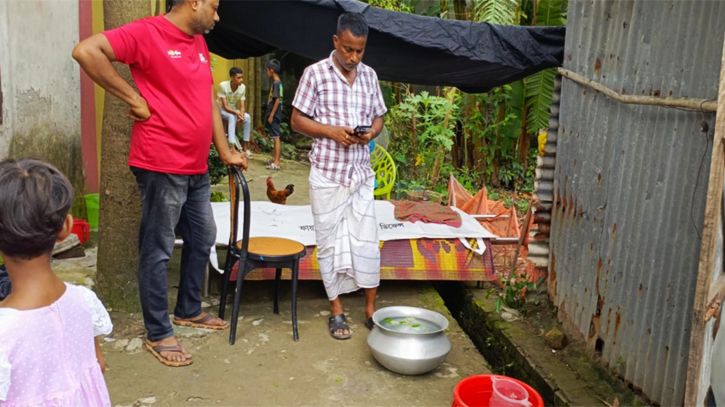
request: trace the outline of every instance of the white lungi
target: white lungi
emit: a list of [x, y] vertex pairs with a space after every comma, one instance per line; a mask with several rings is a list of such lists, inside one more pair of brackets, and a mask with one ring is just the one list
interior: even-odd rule
[[330, 301], [342, 294], [358, 290], [360, 288], [376, 288], [380, 281], [380, 253], [377, 222], [375, 212], [373, 191], [374, 187], [374, 176], [358, 182], [353, 182], [349, 188], [333, 182], [325, 177], [313, 165], [309, 176], [311, 205], [315, 228], [318, 260], [322, 279]]

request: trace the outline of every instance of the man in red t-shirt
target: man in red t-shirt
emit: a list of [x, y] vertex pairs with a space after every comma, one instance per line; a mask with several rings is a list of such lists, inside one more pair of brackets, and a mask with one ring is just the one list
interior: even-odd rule
[[[224, 164], [247, 169], [246, 157], [230, 150], [223, 130], [219, 108], [216, 103], [208, 49], [201, 34], [209, 31], [219, 19], [216, 11], [220, 0], [174, 0], [170, 12], [162, 16], [146, 18], [86, 39], [74, 49], [73, 56], [89, 76], [104, 89], [130, 105], [126, 116], [134, 120], [129, 157], [129, 166], [137, 181], [141, 193], [142, 211], [138, 276], [144, 322], [148, 331], [146, 347], [159, 361], [168, 366], [184, 366], [192, 363], [191, 355], [176, 340], [168, 315], [167, 264], [173, 249], [176, 229], [184, 240], [179, 288], [173, 324], [218, 330], [227, 328], [226, 322], [201, 310], [201, 284], [211, 249], [216, 237], [216, 230], [209, 198], [211, 193], [207, 164], [208, 154], [212, 141]], [[129, 65], [139, 94], [112, 67], [111, 61], [118, 61]]]

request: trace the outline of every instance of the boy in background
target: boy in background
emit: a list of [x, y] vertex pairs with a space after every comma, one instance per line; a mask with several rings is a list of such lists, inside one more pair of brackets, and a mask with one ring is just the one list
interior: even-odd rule
[[253, 157], [249, 149], [249, 145], [251, 129], [251, 118], [249, 114], [245, 112], [245, 94], [246, 88], [243, 82], [243, 72], [240, 68], [232, 67], [229, 72], [230, 80], [219, 83], [218, 94], [220, 105], [220, 109], [222, 118], [227, 121], [227, 134], [230, 146], [234, 147], [238, 147], [238, 142], [236, 138], [236, 126], [237, 122], [243, 123], [243, 141], [242, 150], [248, 159]]
[[267, 63], [266, 68], [267, 75], [272, 81], [270, 88], [266, 113], [266, 123], [269, 134], [274, 140], [274, 148], [273, 159], [268, 163], [267, 168], [275, 171], [280, 170], [280, 152], [281, 148], [280, 137], [280, 127], [282, 119], [282, 109], [283, 87], [279, 75], [281, 71], [281, 65], [278, 60], [272, 59]]

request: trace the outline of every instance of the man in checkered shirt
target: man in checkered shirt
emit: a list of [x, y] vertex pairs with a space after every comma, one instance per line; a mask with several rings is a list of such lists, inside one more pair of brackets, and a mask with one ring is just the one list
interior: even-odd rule
[[[291, 121], [292, 129], [313, 139], [313, 145], [309, 156], [312, 166], [310, 174], [310, 195], [318, 250], [317, 254], [323, 282], [331, 303], [331, 315], [329, 319], [330, 335], [336, 339], [348, 339], [351, 333], [338, 295], [364, 288], [366, 297], [365, 324], [369, 329], [373, 328], [372, 316], [375, 310], [375, 298], [380, 279], [380, 255], [373, 195], [375, 173], [371, 169], [368, 143], [379, 135], [383, 127], [383, 115], [387, 112], [375, 71], [361, 62], [365, 50], [368, 33], [367, 23], [361, 14], [346, 12], [338, 18], [337, 34], [333, 36], [334, 50], [329, 57], [308, 67], [301, 78], [294, 100]], [[366, 132], [357, 134], [354, 130], [358, 126], [371, 126]]]

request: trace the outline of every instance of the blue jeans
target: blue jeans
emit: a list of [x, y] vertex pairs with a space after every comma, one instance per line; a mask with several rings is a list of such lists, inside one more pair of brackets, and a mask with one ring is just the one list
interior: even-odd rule
[[177, 230], [184, 241], [182, 249], [180, 279], [174, 316], [181, 318], [193, 318], [201, 314], [201, 285], [209, 259], [211, 246], [215, 243], [216, 229], [210, 202], [211, 187], [208, 173], [199, 175], [182, 175], [162, 173], [131, 167], [140, 190], [142, 210], [139, 238], [139, 259], [138, 272], [139, 288], [144, 321], [149, 341], [157, 341], [174, 335], [168, 313], [167, 265], [173, 250]]
[[[224, 120], [227, 120], [227, 135], [229, 143], [233, 145], [237, 143], [236, 134], [237, 116], [221, 109], [221, 115]], [[251, 125], [251, 118], [249, 114], [245, 112], [244, 116], [243, 129], [243, 141], [247, 142], [250, 141]]]

